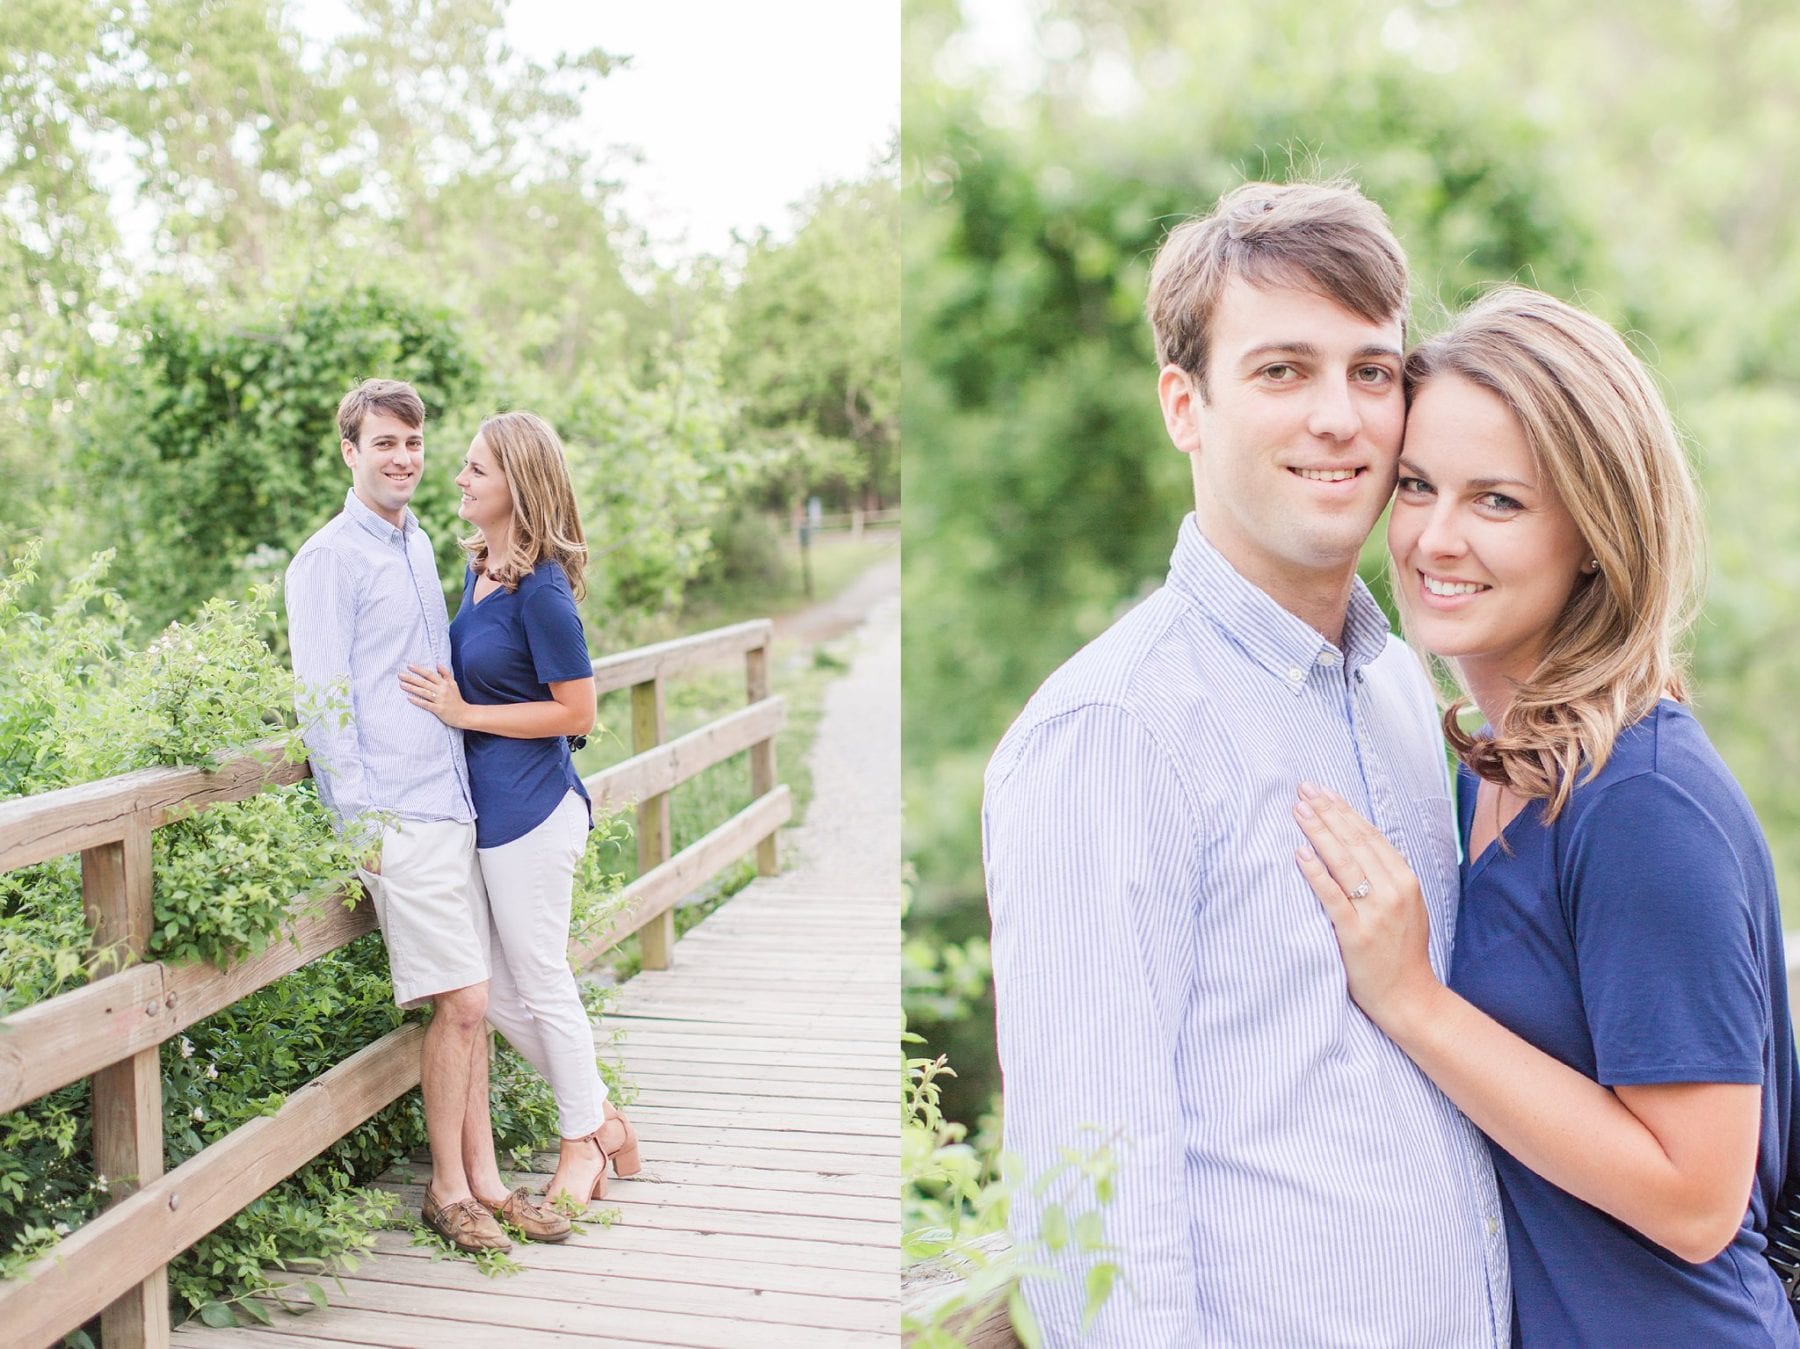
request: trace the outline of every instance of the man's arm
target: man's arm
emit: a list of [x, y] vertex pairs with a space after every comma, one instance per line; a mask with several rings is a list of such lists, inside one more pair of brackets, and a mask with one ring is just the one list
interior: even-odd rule
[[344, 826], [371, 809], [358, 731], [346, 691], [355, 621], [354, 593], [335, 556], [325, 549], [311, 549], [298, 555], [288, 569], [285, 590], [291, 657], [296, 680], [296, 710], [322, 797]]
[[[1085, 1150], [1109, 1140], [1118, 1154], [1115, 1200], [1104, 1209], [1104, 1230], [1123, 1277], [1091, 1327], [1083, 1328], [1087, 1268], [1096, 1261], [1071, 1249], [1054, 1258], [1061, 1280], [1027, 1282], [1026, 1293], [1051, 1345], [1169, 1345], [1193, 1343], [1197, 1322], [1193, 1212], [1185, 1175], [1184, 1127], [1177, 1059], [1181, 1026], [1194, 979], [1194, 906], [1199, 860], [1192, 807], [1168, 757], [1127, 711], [1091, 705], [1048, 721], [992, 766], [984, 808], [984, 833], [1007, 1146], [1025, 1162], [1026, 1186], [1013, 1203], [1015, 1237], [1029, 1240], [1062, 1185], [1037, 1198], [1029, 1187], [1070, 1149]], [[1092, 1198], [1079, 1192], [1071, 1201], [1077, 1214]]]

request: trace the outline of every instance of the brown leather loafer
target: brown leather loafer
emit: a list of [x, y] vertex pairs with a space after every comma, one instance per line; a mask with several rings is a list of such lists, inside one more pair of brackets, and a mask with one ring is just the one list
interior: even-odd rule
[[493, 1216], [475, 1199], [471, 1198], [441, 1206], [426, 1188], [420, 1215], [430, 1228], [459, 1249], [471, 1253], [487, 1250], [511, 1251], [512, 1243]]
[[546, 1204], [540, 1204], [532, 1199], [525, 1188], [514, 1189], [500, 1204], [490, 1204], [480, 1201], [495, 1217], [521, 1231], [530, 1240], [538, 1242], [560, 1242], [570, 1235], [572, 1228], [571, 1220]]

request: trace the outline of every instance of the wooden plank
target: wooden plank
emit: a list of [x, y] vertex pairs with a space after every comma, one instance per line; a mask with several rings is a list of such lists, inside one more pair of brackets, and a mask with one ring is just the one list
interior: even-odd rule
[[815, 1165], [805, 1170], [779, 1169], [759, 1164], [765, 1159], [751, 1152], [729, 1159], [718, 1159], [703, 1151], [691, 1151], [679, 1160], [666, 1145], [659, 1148], [655, 1163], [644, 1172], [661, 1184], [694, 1187], [736, 1188], [797, 1194], [827, 1194], [892, 1200], [897, 1191], [894, 1174], [866, 1174], [851, 1168], [828, 1171]]
[[616, 691], [657, 678], [662, 678], [717, 662], [770, 643], [774, 626], [769, 619], [757, 619], [628, 651], [594, 661], [592, 665], [597, 695]]
[[570, 959], [577, 971], [589, 966], [626, 935], [642, 926], [649, 918], [661, 914], [745, 852], [764, 834], [779, 828], [792, 814], [791, 790], [784, 784], [771, 794], [756, 801], [646, 875], [641, 876], [624, 888], [625, 907], [599, 935], [585, 943], [571, 945]]
[[[162, 1089], [159, 1051], [153, 1044], [93, 1074], [91, 1100], [93, 1161], [96, 1174], [109, 1177], [106, 1206], [113, 1211], [163, 1173]], [[141, 811], [125, 818], [120, 839], [86, 849], [81, 857], [82, 897], [95, 955], [115, 968], [144, 956], [152, 934], [152, 842], [149, 815]], [[108, 1349], [140, 1349], [166, 1344], [169, 1331], [167, 1272], [158, 1266], [122, 1289], [101, 1311], [101, 1329]], [[145, 1007], [146, 1017], [156, 1014], [153, 1002]]]
[[[670, 800], [667, 790], [644, 797], [636, 807], [636, 840], [639, 877], [644, 877], [669, 860], [671, 844]], [[631, 687], [631, 722], [634, 753], [641, 754], [663, 744], [665, 736], [665, 703], [661, 678], [654, 678]], [[672, 963], [675, 937], [672, 905], [647, 915], [639, 927], [641, 966], [646, 969], [668, 969]]]
[[[634, 1205], [654, 1203], [683, 1207], [707, 1207], [749, 1212], [775, 1212], [891, 1223], [900, 1220], [897, 1175], [849, 1177], [862, 1183], [859, 1192], [810, 1183], [792, 1173], [738, 1166], [729, 1168], [675, 1164], [659, 1159], [645, 1162], [645, 1170], [636, 1177], [610, 1180], [605, 1204]], [[550, 1177], [547, 1169], [516, 1173], [515, 1183], [541, 1193]], [[408, 1180], [415, 1185], [425, 1178], [414, 1173]], [[879, 1178], [885, 1185], [868, 1184]]]
[[893, 1249], [856, 1245], [840, 1245], [763, 1233], [745, 1234], [714, 1229], [639, 1223], [631, 1225], [628, 1233], [593, 1229], [564, 1243], [565, 1248], [604, 1247], [667, 1255], [673, 1258], [725, 1258], [758, 1261], [776, 1261], [790, 1268], [898, 1276], [897, 1241]]
[[668, 1139], [684, 1143], [755, 1147], [771, 1153], [804, 1156], [820, 1153], [855, 1155], [898, 1160], [898, 1138], [858, 1133], [767, 1128], [759, 1129], [732, 1127], [720, 1123], [715, 1112], [703, 1113], [700, 1119], [652, 1119], [652, 1113], [634, 1104], [629, 1111], [635, 1124], [642, 1114], [645, 1122], [638, 1130], [647, 1148], [652, 1139]]
[[[692, 1141], [663, 1134], [654, 1139], [659, 1175], [667, 1173], [679, 1183], [690, 1167], [751, 1169], [789, 1178], [796, 1188], [807, 1188], [815, 1180], [826, 1186], [839, 1182], [857, 1192], [884, 1194], [894, 1192], [898, 1153], [891, 1148], [885, 1153], [830, 1152], [814, 1149], [792, 1150]], [[545, 1153], [543, 1162], [554, 1165], [554, 1155]]]
[[[899, 1285], [898, 1271], [861, 1271], [826, 1269], [785, 1264], [766, 1251], [762, 1258], [729, 1258], [702, 1252], [671, 1253], [612, 1243], [609, 1229], [589, 1229], [587, 1236], [599, 1240], [532, 1245], [519, 1255], [531, 1267], [567, 1271], [592, 1277], [647, 1278], [699, 1288], [735, 1288], [806, 1293], [845, 1298], [888, 1300], [896, 1296]], [[405, 1259], [440, 1267], [443, 1262], [402, 1232], [383, 1232], [376, 1235], [375, 1250], [386, 1263]]]
[[895, 1083], [885, 1080], [854, 1084], [839, 1080], [802, 1083], [791, 1077], [783, 1079], [696, 1079], [684, 1074], [641, 1073], [634, 1077], [634, 1085], [645, 1098], [668, 1104], [709, 1105], [722, 1102], [724, 1108], [753, 1105], [772, 1100], [792, 1100], [812, 1103], [829, 1102], [845, 1106], [869, 1102], [886, 1108], [893, 1105], [896, 1094]]
[[7, 871], [121, 840], [132, 817], [147, 814], [152, 825], [161, 825], [173, 809], [201, 809], [211, 804], [242, 799], [270, 786], [295, 782], [308, 775], [308, 767], [283, 761], [278, 742], [271, 741], [247, 748], [211, 770], [194, 767], [148, 769], [0, 803], [0, 871]]
[[[853, 1346], [896, 1343], [899, 1304], [892, 1311], [893, 1330], [885, 1333], [746, 1321], [725, 1315], [703, 1315], [703, 1299], [694, 1311], [646, 1310], [607, 1302], [602, 1305], [506, 1295], [507, 1280], [491, 1280], [491, 1289], [425, 1288], [364, 1278], [360, 1273], [343, 1279], [327, 1293], [332, 1309], [302, 1316], [298, 1327], [305, 1333], [327, 1337], [345, 1330], [361, 1333], [370, 1312], [401, 1318], [420, 1329], [416, 1338], [401, 1342], [411, 1349], [423, 1346], [478, 1344], [484, 1348], [539, 1341], [517, 1338], [522, 1334], [550, 1334], [589, 1344], [616, 1341], [755, 1349], [849, 1349]], [[392, 1343], [384, 1337], [371, 1342]]]
[[897, 1261], [900, 1234], [899, 1223], [789, 1216], [771, 1213], [657, 1204], [634, 1205], [615, 1225], [614, 1230], [650, 1227], [667, 1230], [723, 1232], [747, 1236], [775, 1236], [810, 1242], [838, 1251], [857, 1246], [879, 1255], [889, 1266]]
[[0, 1114], [156, 1045], [247, 995], [376, 927], [372, 904], [345, 909], [334, 893], [324, 898], [308, 897], [296, 902], [295, 918], [287, 936], [273, 941], [263, 952], [221, 972], [203, 962], [172, 966], [159, 962], [135, 966], [26, 1008], [0, 1021]]
[[[372, 1285], [391, 1284], [411, 1290], [436, 1289], [478, 1296], [482, 1302], [469, 1301], [470, 1310], [488, 1324], [522, 1324], [515, 1302], [523, 1298], [552, 1303], [572, 1303], [591, 1312], [598, 1301], [610, 1312], [622, 1309], [645, 1312], [696, 1313], [754, 1323], [873, 1332], [894, 1329], [898, 1316], [898, 1278], [886, 1299], [821, 1296], [811, 1291], [786, 1291], [724, 1283], [705, 1286], [651, 1277], [647, 1271], [597, 1280], [591, 1262], [580, 1269], [550, 1267], [538, 1259], [540, 1248], [514, 1248], [524, 1269], [503, 1279], [492, 1279], [471, 1262], [379, 1258], [359, 1265], [354, 1278]], [[380, 1305], [386, 1302], [377, 1288], [369, 1288], [370, 1301]]]
[[660, 795], [778, 732], [786, 724], [785, 701], [777, 697], [762, 700], [665, 744], [659, 744], [584, 779], [597, 814], [616, 812], [642, 799]]
[[801, 1065], [780, 1050], [753, 1043], [734, 1049], [703, 1042], [685, 1044], [671, 1039], [660, 1045], [637, 1045], [631, 1037], [623, 1037], [615, 1046], [609, 1042], [610, 1051], [633, 1077], [637, 1072], [660, 1070], [690, 1072], [698, 1076], [737, 1076], [747, 1071], [787, 1073], [800, 1081], [831, 1078], [843, 1073], [852, 1082], [893, 1076], [893, 1064], [879, 1060], [874, 1053], [846, 1053], [811, 1056]]
[[0, 1284], [0, 1321], [21, 1344], [44, 1344], [93, 1316], [117, 1292], [138, 1282], [417, 1083], [423, 1027], [409, 1025], [387, 1035], [295, 1091], [275, 1114], [251, 1120], [77, 1231], [17, 1279]]
[[[779, 1071], [769, 1071], [780, 1067], [781, 1057], [771, 1054], [759, 1062], [744, 1060], [734, 1061], [722, 1054], [716, 1059], [697, 1059], [667, 1050], [639, 1058], [628, 1049], [620, 1055], [620, 1062], [633, 1082], [641, 1091], [649, 1077], [660, 1077], [668, 1086], [697, 1083], [730, 1084], [744, 1082], [747, 1076], [770, 1076], [797, 1088], [827, 1087], [837, 1085], [890, 1088], [894, 1074], [891, 1066], [852, 1066], [822, 1067], [813, 1063], [791, 1064]], [[892, 1100], [892, 1090], [885, 1099]]]
[[[652, 1211], [678, 1221], [684, 1213], [729, 1214], [722, 1229], [753, 1233], [759, 1220], [769, 1234], [819, 1239], [811, 1230], [831, 1230], [834, 1239], [869, 1245], [897, 1233], [900, 1216], [897, 1177], [894, 1195], [887, 1199], [784, 1191], [755, 1191], [732, 1187], [696, 1187], [667, 1184], [657, 1180], [648, 1160], [642, 1177], [610, 1180], [602, 1206], [621, 1210], [620, 1223], [630, 1225]], [[411, 1180], [399, 1183], [383, 1179], [378, 1186], [399, 1196], [405, 1211], [418, 1210], [425, 1186]], [[549, 1176], [528, 1174], [521, 1178], [532, 1188], [540, 1191]]]
[[[766, 737], [750, 751], [751, 791], [753, 797], [760, 797], [773, 790], [776, 783], [775, 743], [772, 737]], [[754, 704], [768, 697], [770, 690], [768, 647], [762, 646], [746, 652], [746, 685], [747, 701]], [[757, 867], [760, 876], [771, 877], [779, 873], [776, 836], [770, 835], [759, 843], [757, 849]]]

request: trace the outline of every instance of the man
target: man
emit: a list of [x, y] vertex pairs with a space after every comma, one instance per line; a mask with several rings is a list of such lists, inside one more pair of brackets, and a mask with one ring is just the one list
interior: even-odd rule
[[[403, 1008], [432, 1003], [420, 1069], [432, 1172], [421, 1211], [428, 1225], [463, 1250], [511, 1249], [495, 1213], [538, 1240], [559, 1240], [572, 1230], [566, 1218], [505, 1190], [495, 1161], [488, 1101], [487, 995], [489, 918], [475, 850], [474, 812], [460, 733], [409, 702], [398, 678], [409, 663], [435, 668], [451, 665], [447, 612], [430, 542], [408, 506], [422, 474], [424, 405], [409, 384], [370, 379], [345, 396], [338, 409], [341, 454], [353, 477], [343, 510], [303, 545], [288, 568], [285, 592], [300, 714], [320, 796], [345, 827], [379, 832], [361, 874], [388, 947], [396, 1000]], [[333, 688], [348, 680], [349, 710], [325, 705]]]
[[[1168, 435], [1191, 460], [1196, 510], [1181, 525], [1166, 584], [1052, 675], [1002, 740], [987, 770], [984, 827], [1007, 1142], [1033, 1176], [1052, 1170], [1065, 1148], [1117, 1142], [1116, 1196], [1103, 1217], [1123, 1277], [1091, 1327], [1083, 1329], [1084, 1256], [1061, 1254], [1062, 1280], [1028, 1282], [1026, 1294], [1053, 1345], [1502, 1345], [1510, 1342], [1509, 1289], [1500, 1208], [1482, 1139], [1349, 1000], [1334, 932], [1295, 863], [1301, 837], [1289, 809], [1302, 779], [1333, 788], [1377, 823], [1415, 865], [1433, 915], [1433, 963], [1446, 963], [1458, 885], [1445, 762], [1427, 679], [1354, 573], [1359, 549], [1391, 493], [1404, 419], [1402, 352], [1408, 286], [1405, 259], [1380, 210], [1350, 186], [1249, 184], [1225, 196], [1213, 215], [1173, 230], [1153, 266], [1148, 305], [1161, 367], [1158, 389]], [[1014, 1229], [1025, 1239], [1052, 1194], [1015, 1200]]]

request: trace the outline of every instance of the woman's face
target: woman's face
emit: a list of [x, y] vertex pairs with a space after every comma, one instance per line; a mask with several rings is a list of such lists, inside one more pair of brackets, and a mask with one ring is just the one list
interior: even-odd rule
[[511, 520], [513, 506], [508, 481], [483, 438], [478, 434], [471, 443], [462, 469], [454, 481], [462, 493], [458, 514], [484, 533]]
[[1434, 654], [1457, 661], [1465, 680], [1478, 689], [1500, 677], [1523, 681], [1535, 668], [1551, 630], [1591, 558], [1579, 529], [1535, 461], [1518, 421], [1500, 397], [1456, 374], [1432, 377], [1416, 394], [1408, 416], [1388, 534], [1395, 592], [1413, 635]]

